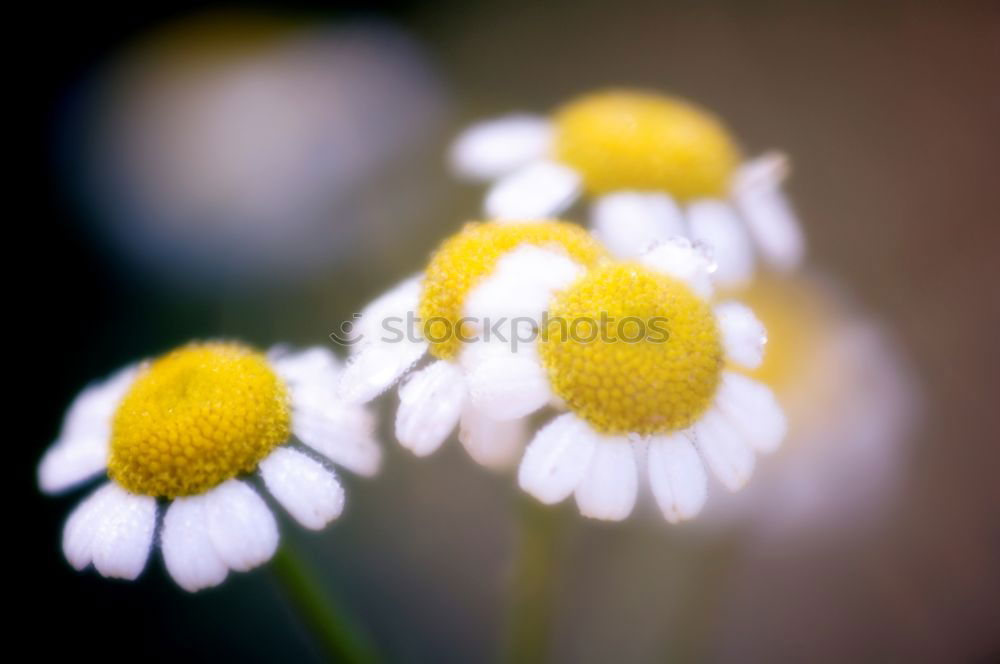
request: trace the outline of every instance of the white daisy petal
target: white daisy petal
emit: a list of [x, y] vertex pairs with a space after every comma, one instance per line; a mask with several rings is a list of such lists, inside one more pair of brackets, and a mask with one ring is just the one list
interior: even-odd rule
[[684, 434], [676, 433], [671, 435], [655, 436], [650, 439], [647, 461], [651, 488], [658, 505], [667, 521], [675, 523], [695, 517], [704, 506], [707, 496], [707, 477], [703, 464], [690, 440]]
[[764, 349], [767, 339], [766, 329], [749, 307], [739, 302], [729, 301], [718, 304], [714, 310], [719, 326], [725, 351], [728, 358], [739, 365], [751, 369], [759, 367], [763, 359]]
[[715, 267], [709, 257], [686, 238], [673, 238], [665, 242], [658, 244], [639, 258], [640, 262], [649, 267], [684, 281], [701, 297], [708, 298], [712, 295], [713, 289], [711, 276]]
[[451, 168], [459, 176], [475, 180], [493, 180], [533, 161], [544, 158], [550, 150], [553, 130], [551, 123], [544, 117], [525, 114], [512, 114], [475, 124], [462, 133], [452, 145], [449, 157]]
[[648, 250], [656, 243], [665, 241], [672, 237], [684, 235], [685, 231], [683, 216], [675, 201], [668, 194], [624, 191], [603, 196], [594, 202], [591, 212], [591, 223], [597, 236], [613, 254], [622, 259], [634, 258]]
[[459, 429], [459, 439], [471, 457], [478, 463], [494, 469], [510, 468], [527, 438], [527, 421], [523, 419], [500, 421], [489, 418], [468, 404], [462, 412]]
[[571, 284], [583, 274], [584, 268], [563, 254], [526, 243], [506, 253], [500, 258], [489, 276], [480, 281], [466, 296], [463, 315], [480, 323], [480, 327], [489, 327], [488, 322], [492, 323], [504, 318], [510, 321], [519, 320], [516, 325], [512, 322], [501, 329], [502, 333], [508, 337], [517, 334], [518, 338], [526, 336], [539, 325], [543, 312], [549, 308], [553, 294]]
[[537, 361], [537, 344], [531, 343], [519, 344], [515, 352], [506, 336], [502, 339], [491, 333], [489, 341], [476, 341], [463, 344], [458, 357], [459, 364], [467, 374], [481, 363], [494, 358], [505, 358], [515, 354], [532, 358]]
[[396, 436], [400, 443], [418, 456], [425, 456], [435, 451], [451, 433], [458, 421], [465, 403], [466, 387], [460, 367], [453, 362], [441, 360], [433, 363], [421, 370], [410, 375], [398, 391], [400, 403], [395, 422]]
[[710, 248], [717, 267], [714, 277], [717, 282], [725, 286], [735, 287], [743, 285], [752, 278], [754, 270], [754, 255], [750, 237], [736, 213], [728, 204], [714, 200], [700, 200], [689, 204], [687, 211], [689, 234], [692, 239], [703, 243]]
[[575, 491], [576, 501], [582, 515], [603, 520], [622, 520], [630, 514], [635, 504], [638, 483], [635, 453], [627, 437], [601, 436], [596, 445], [587, 470]]
[[92, 434], [96, 431], [104, 431], [110, 428], [110, 420], [121, 400], [128, 391], [140, 369], [140, 364], [133, 364], [117, 371], [109, 377], [86, 388], [74, 399], [64, 419], [59, 439], [68, 440], [80, 435]]
[[297, 438], [335, 463], [357, 474], [370, 477], [378, 471], [381, 463], [382, 451], [375, 435], [375, 423], [373, 415], [351, 404], [345, 404], [332, 397], [323, 405], [320, 401], [305, 405], [293, 397], [293, 416], [292, 429]]
[[154, 497], [134, 495], [116, 486], [106, 506], [91, 545], [94, 566], [105, 577], [134, 580], [144, 569], [152, 544], [156, 521], [156, 503]]
[[488, 217], [499, 220], [542, 220], [558, 214], [570, 206], [581, 192], [581, 179], [575, 171], [563, 165], [548, 161], [537, 161], [502, 178], [492, 185], [485, 198], [484, 211]]
[[58, 440], [48, 449], [38, 468], [38, 482], [42, 492], [55, 493], [71, 488], [105, 469], [107, 462], [112, 417], [118, 405], [131, 386], [138, 369], [136, 364], [117, 372], [109, 378], [87, 388], [78, 395], [70, 407], [63, 422]]
[[424, 274], [417, 274], [399, 283], [367, 305], [351, 324], [350, 334], [346, 335], [354, 347], [379, 341], [388, 336], [385, 320], [395, 318], [405, 319], [408, 313], [416, 314], [418, 309]]
[[96, 529], [96, 524], [104, 512], [104, 507], [113, 491], [113, 484], [106, 483], [83, 500], [76, 507], [70, 515], [63, 529], [62, 546], [64, 554], [71, 565], [79, 571], [87, 567], [92, 562], [92, 543]]
[[363, 403], [372, 399], [385, 390], [417, 362], [427, 349], [426, 342], [419, 338], [420, 330], [414, 325], [409, 325], [407, 321], [416, 316], [419, 302], [422, 277], [414, 277], [405, 281], [377, 299], [365, 308], [353, 326], [349, 336], [352, 354], [340, 378], [338, 392], [341, 398], [352, 403]]
[[67, 521], [63, 537], [63, 546], [66, 557], [77, 570], [82, 569], [92, 562], [99, 573], [106, 577], [134, 580], [144, 569], [151, 548], [156, 520], [156, 502], [152, 497], [134, 495], [112, 483], [106, 483], [79, 505]]
[[736, 174], [732, 196], [762, 254], [770, 264], [780, 270], [792, 270], [800, 264], [805, 255], [805, 239], [798, 220], [781, 188], [781, 183], [787, 172], [787, 160], [781, 155], [771, 153], [744, 164]]
[[719, 480], [731, 491], [737, 491], [745, 485], [752, 473], [755, 462], [753, 451], [736, 428], [717, 410], [711, 408], [693, 427], [698, 447], [708, 465]]
[[268, 351], [268, 358], [277, 373], [291, 388], [301, 384], [313, 386], [319, 384], [336, 385], [342, 366], [335, 354], [328, 348], [317, 346], [299, 350], [292, 350], [283, 346], [278, 346]]
[[279, 539], [278, 528], [273, 514], [258, 494], [246, 483], [233, 479], [214, 488], [205, 495], [205, 514], [208, 533], [217, 555], [228, 568], [240, 571], [247, 571], [269, 560], [276, 551]]
[[772, 391], [765, 385], [732, 371], [724, 371], [716, 401], [717, 409], [742, 433], [753, 448], [762, 453], [772, 452], [778, 448], [783, 440], [787, 431], [787, 421], [783, 410], [776, 400]]
[[270, 453], [259, 465], [261, 475], [268, 489], [277, 501], [304, 527], [315, 530], [321, 529], [342, 513], [345, 498], [343, 489], [336, 477], [319, 463], [298, 451], [285, 447], [279, 447]]
[[275, 367], [289, 385], [292, 407], [292, 429], [296, 437], [331, 460], [359, 474], [370, 476], [377, 472], [381, 459], [381, 449], [374, 436], [375, 423], [372, 414], [356, 404], [346, 403], [340, 398], [336, 359], [327, 349], [312, 349], [287, 359], [275, 360]]
[[342, 375], [338, 388], [339, 397], [349, 403], [362, 404], [374, 398], [386, 390], [413, 366], [426, 352], [427, 347], [425, 342], [409, 342], [404, 339], [396, 343], [381, 343], [366, 345], [351, 356]]
[[599, 437], [587, 423], [569, 412], [556, 418], [538, 432], [527, 448], [519, 469], [518, 481], [522, 489], [546, 504], [554, 504], [568, 497], [582, 481], [590, 465]]
[[57, 443], [48, 450], [40, 463], [38, 471], [38, 484], [44, 493], [56, 493], [72, 487], [104, 470], [107, 464], [109, 441], [110, 435], [107, 436], [81, 436], [73, 439], [71, 443]]
[[207, 512], [208, 502], [205, 495], [175, 498], [166, 510], [161, 537], [161, 546], [166, 567], [171, 576], [179, 586], [190, 592], [217, 585], [225, 579], [228, 573], [227, 565], [217, 551], [211, 537]]
[[494, 420], [509, 420], [523, 417], [544, 407], [552, 397], [547, 375], [537, 358], [528, 354], [494, 353], [468, 367], [466, 379], [471, 400], [477, 409]]

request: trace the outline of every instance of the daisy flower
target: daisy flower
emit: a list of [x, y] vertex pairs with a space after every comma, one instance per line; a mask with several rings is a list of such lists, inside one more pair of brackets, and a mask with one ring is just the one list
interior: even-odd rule
[[[154, 541], [159, 541], [168, 574], [185, 590], [194, 591], [221, 583], [230, 570], [245, 571], [269, 561], [280, 539], [274, 514], [244, 477], [256, 472], [274, 498], [304, 527], [318, 530], [341, 514], [345, 493], [335, 474], [313, 454], [288, 445], [294, 437], [323, 457], [364, 476], [377, 472], [381, 451], [373, 437], [373, 419], [364, 409], [337, 401], [334, 388], [340, 371], [336, 357], [321, 347], [293, 353], [279, 347], [266, 355], [234, 342], [197, 342], [127, 368], [85, 389], [70, 406], [58, 439], [43, 457], [38, 472], [39, 485], [45, 493], [59, 493], [104, 472], [108, 480], [75, 508], [65, 525], [62, 544], [66, 559], [79, 571], [92, 564], [102, 576], [134, 580], [144, 569]], [[164, 511], [156, 539], [159, 505]]]
[[625, 90], [609, 90], [586, 95], [566, 104], [549, 118], [522, 114], [510, 115], [476, 124], [459, 136], [451, 149], [452, 170], [466, 179], [493, 181], [483, 203], [486, 215], [498, 219], [539, 218], [559, 214], [584, 193], [593, 201], [590, 212], [593, 227], [607, 247], [620, 258], [635, 258], [655, 242], [682, 235], [710, 246], [718, 264], [717, 283], [732, 287], [750, 280], [758, 255], [772, 267], [782, 271], [797, 267], [804, 254], [804, 240], [796, 218], [780, 187], [788, 171], [785, 157], [769, 154], [744, 162], [734, 139], [714, 115], [686, 101], [653, 93]]
[[769, 338], [775, 345], [760, 367], [747, 374], [772, 388], [788, 416], [789, 428], [786, 442], [764, 471], [765, 476], [736, 501], [719, 501], [705, 517], [716, 517], [720, 524], [753, 522], [759, 535], [774, 536], [796, 533], [823, 534], [841, 538], [882, 523], [896, 495], [908, 451], [906, 443], [919, 418], [920, 393], [909, 362], [890, 330], [859, 311], [856, 303], [830, 277], [802, 272], [792, 278], [756, 279], [752, 287], [740, 293], [767, 326]]
[[[552, 293], [577, 279], [587, 269], [607, 258], [604, 248], [578, 225], [557, 221], [518, 223], [470, 223], [440, 246], [423, 273], [404, 281], [366, 307], [354, 325], [352, 354], [341, 380], [341, 397], [360, 404], [372, 399], [406, 375], [398, 390], [400, 402], [394, 428], [399, 443], [421, 457], [438, 449], [456, 425], [460, 425], [459, 439], [471, 456], [481, 464], [498, 468], [513, 459], [526, 434], [524, 423], [513, 417], [500, 422], [484, 416], [471, 404], [463, 364], [482, 353], [519, 357], [509, 336], [515, 318], [533, 326], [547, 306]], [[428, 353], [433, 361], [412, 372], [413, 366]]]
[[[730, 491], [741, 489], [753, 471], [756, 452], [770, 452], [780, 444], [785, 432], [785, 416], [767, 387], [730, 369], [730, 365], [752, 367], [761, 363], [766, 331], [746, 306], [736, 302], [711, 303], [711, 262], [684, 238], [656, 246], [638, 260], [599, 265], [552, 297], [535, 352], [513, 361], [502, 357], [487, 357], [467, 367], [473, 405], [492, 418], [522, 417], [555, 402], [564, 411], [536, 433], [520, 462], [519, 486], [544, 503], [554, 504], [574, 493], [581, 514], [598, 519], [619, 520], [629, 515], [637, 498], [640, 476], [646, 478], [667, 521], [676, 522], [696, 516], [707, 498], [707, 466]], [[498, 289], [517, 287], [498, 283]]]

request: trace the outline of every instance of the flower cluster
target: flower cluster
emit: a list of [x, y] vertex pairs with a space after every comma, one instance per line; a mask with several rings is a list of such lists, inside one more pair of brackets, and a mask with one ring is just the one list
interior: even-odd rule
[[[773, 451], [785, 436], [785, 416], [768, 387], [740, 373], [760, 365], [767, 336], [749, 308], [735, 301], [712, 302], [715, 285], [731, 289], [752, 279], [758, 259], [776, 271], [793, 269], [802, 258], [803, 242], [796, 221], [780, 189], [785, 160], [772, 154], [741, 165], [737, 144], [714, 117], [684, 101], [643, 92], [611, 91], [589, 95], [563, 106], [550, 120], [518, 114], [474, 126], [458, 137], [451, 152], [455, 172], [471, 179], [494, 180], [482, 207], [488, 221], [471, 224], [443, 243], [424, 273], [392, 289], [361, 313], [341, 387], [344, 398], [362, 404], [401, 379], [395, 434], [400, 443], [422, 457], [438, 448], [457, 425], [461, 442], [475, 461], [501, 469], [520, 457], [519, 486], [543, 502], [552, 504], [574, 494], [582, 514], [599, 519], [623, 519], [633, 510], [643, 477], [666, 518], [673, 523], [696, 515], [706, 500], [709, 468], [728, 489], [737, 490], [749, 479], [757, 454]], [[581, 323], [600, 326], [600, 321], [634, 321], [638, 330], [658, 324], [659, 338], [598, 329], [585, 338], [554, 326]], [[514, 344], [478, 329], [486, 321], [504, 318], [533, 322], [535, 334]], [[580, 227], [555, 218], [582, 195], [592, 198], [592, 234], [584, 243]], [[386, 318], [422, 320], [424, 335], [402, 342], [377, 333]], [[556, 414], [551, 422], [533, 434], [531, 420], [543, 408]], [[432, 327], [448, 322], [443, 342]], [[417, 366], [428, 350], [434, 361]]]
[[[107, 480], [71, 514], [64, 531], [63, 550], [74, 568], [92, 565], [105, 576], [133, 579], [144, 569], [154, 542], [159, 542], [166, 568], [179, 585], [191, 591], [220, 583], [230, 570], [247, 570], [269, 560], [278, 545], [277, 521], [259, 493], [265, 490], [305, 528], [321, 529], [341, 513], [345, 495], [331, 464], [368, 476], [377, 472], [381, 456], [366, 404], [398, 384], [395, 438], [418, 457], [435, 452], [453, 432], [475, 462], [500, 470], [518, 462], [517, 481], [522, 489], [547, 505], [574, 496], [582, 515], [616, 521], [631, 514], [644, 485], [672, 524], [698, 515], [708, 496], [709, 473], [734, 492], [748, 482], [758, 453], [770, 453], [783, 442], [785, 417], [769, 388], [745, 374], [761, 364], [767, 333], [749, 308], [732, 299], [715, 300], [715, 290], [749, 282], [759, 261], [773, 270], [791, 270], [802, 259], [803, 239], [779, 185], [786, 171], [784, 158], [769, 155], [743, 163], [735, 141], [716, 118], [685, 101], [643, 92], [609, 91], [573, 100], [547, 119], [517, 114], [475, 126], [460, 136], [452, 149], [453, 166], [463, 176], [494, 181], [484, 200], [484, 220], [467, 224], [440, 245], [424, 269], [371, 303], [355, 322], [349, 358], [344, 367], [328, 349], [258, 351], [229, 340], [194, 343], [129, 367], [86, 389], [71, 406], [58, 440], [41, 461], [38, 481], [46, 492], [61, 492], [103, 472]], [[488, 332], [486, 320], [525, 320], [533, 335], [517, 344]], [[593, 229], [557, 218], [580, 196], [588, 198]], [[381, 335], [389, 319], [419, 321], [411, 334]], [[566, 334], [584, 321], [594, 334]], [[533, 431], [541, 410], [549, 410], [548, 421]]]

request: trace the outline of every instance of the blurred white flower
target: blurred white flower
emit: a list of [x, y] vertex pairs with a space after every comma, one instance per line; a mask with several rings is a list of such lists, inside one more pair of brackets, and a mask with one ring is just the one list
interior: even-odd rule
[[288, 21], [259, 14], [224, 13], [186, 20], [148, 36], [92, 82], [76, 119], [82, 155], [71, 177], [84, 172], [83, 193], [94, 203], [95, 220], [111, 245], [139, 267], [175, 283], [236, 283], [295, 280], [339, 260], [385, 218], [411, 217], [426, 202], [430, 187], [414, 187], [397, 180], [420, 178], [426, 169], [401, 167], [416, 163], [430, 147], [446, 106], [443, 93], [421, 49], [401, 31], [374, 24], [341, 27]]
[[737, 501], [720, 501], [706, 519], [706, 524], [750, 523], [760, 535], [860, 531], [887, 515], [906, 464], [906, 439], [913, 430], [918, 413], [919, 389], [907, 361], [887, 330], [856, 312], [842, 292], [828, 280], [804, 274], [793, 279], [763, 279], [739, 295], [751, 303], [768, 328], [775, 345], [753, 377], [771, 386], [789, 417], [789, 434], [787, 443], [763, 472], [764, 476]]

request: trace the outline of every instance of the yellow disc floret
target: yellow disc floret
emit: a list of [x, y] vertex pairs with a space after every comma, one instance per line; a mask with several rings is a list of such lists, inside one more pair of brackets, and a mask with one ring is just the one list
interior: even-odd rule
[[540, 356], [555, 393], [577, 414], [599, 431], [611, 434], [653, 434], [679, 430], [691, 425], [709, 407], [720, 379], [725, 357], [712, 309], [684, 283], [633, 263], [598, 267], [554, 299], [549, 321], [539, 343]]
[[423, 323], [423, 332], [429, 343], [431, 354], [440, 359], [450, 359], [456, 356], [461, 346], [461, 340], [455, 332], [461, 318], [466, 296], [480, 281], [491, 272], [502, 255], [521, 245], [528, 244], [560, 253], [586, 267], [591, 267], [606, 256], [605, 250], [581, 227], [566, 222], [544, 221], [519, 223], [469, 223], [457, 234], [446, 240], [433, 256], [425, 273], [418, 315]]
[[133, 493], [171, 498], [201, 493], [235, 476], [251, 471], [277, 445], [287, 441], [290, 435], [290, 405], [286, 387], [262, 354], [240, 344], [215, 342], [192, 344], [178, 349], [154, 361], [140, 373], [115, 414], [112, 425], [111, 452], [108, 467], [109, 477]]
[[581, 173], [587, 190], [595, 195], [621, 190], [663, 191], [683, 201], [701, 197], [724, 196], [728, 191], [731, 177], [739, 159], [738, 149], [727, 131], [713, 115], [683, 100], [645, 92], [607, 91], [586, 96], [565, 106], [555, 114], [555, 156]]

